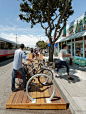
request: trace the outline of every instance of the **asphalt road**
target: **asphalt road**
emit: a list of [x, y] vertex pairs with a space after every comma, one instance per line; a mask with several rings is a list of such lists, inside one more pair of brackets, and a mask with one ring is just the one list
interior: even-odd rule
[[6, 109], [6, 104], [12, 92], [11, 91], [11, 81], [12, 75], [11, 77], [12, 70], [12, 66], [13, 62], [12, 64], [13, 58], [9, 59], [7, 59], [2, 62], [0, 60], [0, 114], [71, 114], [70, 110], [69, 109], [65, 110], [27, 110], [13, 109]]

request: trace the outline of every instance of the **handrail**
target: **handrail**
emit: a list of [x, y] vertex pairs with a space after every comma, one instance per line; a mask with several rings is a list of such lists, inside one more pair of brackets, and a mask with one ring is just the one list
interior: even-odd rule
[[52, 82], [54, 86], [53, 92], [51, 96], [50, 97], [50, 98], [45, 99], [49, 101], [46, 103], [50, 103], [55, 94], [55, 90], [56, 90], [54, 79], [53, 81], [52, 78], [49, 76], [45, 74], [37, 74], [33, 76], [28, 80], [26, 87], [26, 91], [27, 95], [32, 102], [32, 103], [36, 103], [36, 99], [34, 99], [29, 95], [28, 90], [28, 86], [32, 79], [36, 77], [43, 76], [44, 76], [50, 79]]

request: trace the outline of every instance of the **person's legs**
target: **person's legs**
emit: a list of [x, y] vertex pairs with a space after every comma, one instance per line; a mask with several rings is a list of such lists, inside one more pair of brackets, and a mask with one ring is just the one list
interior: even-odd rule
[[59, 66], [57, 68], [57, 73], [62, 66], [63, 64], [63, 61], [60, 61]]
[[67, 75], [68, 79], [73, 80], [74, 80], [71, 76], [70, 78], [69, 71], [69, 67], [66, 61], [61, 61], [57, 69], [57, 73], [58, 72], [62, 65], [66, 66], [67, 70], [67, 74], [69, 75]]
[[66, 66], [67, 70], [67, 75], [68, 79], [73, 80], [74, 80], [71, 76], [70, 78], [69, 71], [69, 67], [66, 61], [64, 61], [64, 66]]
[[13, 73], [12, 80], [12, 86], [11, 90], [14, 91], [15, 87], [15, 79], [17, 75], [17, 70], [13, 69]]
[[21, 68], [17, 71], [22, 75], [23, 83], [23, 89], [26, 89], [26, 78], [25, 73], [23, 68]]
[[63, 61], [60, 61], [59, 66], [58, 65], [56, 72], [55, 70], [55, 74], [56, 76], [59, 70], [62, 66], [63, 65]]
[[67, 70], [67, 74], [69, 75], [69, 67], [66, 61], [64, 61], [63, 65], [66, 66]]

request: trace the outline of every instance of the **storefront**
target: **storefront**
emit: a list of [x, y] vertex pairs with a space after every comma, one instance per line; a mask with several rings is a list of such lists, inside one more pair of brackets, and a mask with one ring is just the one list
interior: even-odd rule
[[73, 57], [77, 62], [78, 60], [78, 64], [80, 60], [81, 61], [84, 63], [85, 66], [86, 62], [86, 12], [84, 13], [76, 19], [70, 23], [68, 25], [67, 23], [66, 30], [66, 37], [63, 37], [62, 35], [62, 37], [58, 39], [57, 44], [58, 42], [58, 54], [60, 50], [61, 49], [63, 44], [67, 44], [69, 48], [68, 49], [68, 53], [72, 54], [71, 55], [71, 57]]
[[83, 62], [85, 62], [84, 64], [86, 64], [86, 35], [86, 30], [81, 32], [80, 32], [70, 36], [66, 37], [64, 37], [60, 39], [56, 42], [58, 42], [58, 52], [59, 54], [61, 47], [62, 49], [62, 44], [66, 43], [68, 46], [68, 53], [72, 54], [71, 55], [71, 57], [73, 57], [76, 61], [76, 59], [79, 60], [83, 60]]

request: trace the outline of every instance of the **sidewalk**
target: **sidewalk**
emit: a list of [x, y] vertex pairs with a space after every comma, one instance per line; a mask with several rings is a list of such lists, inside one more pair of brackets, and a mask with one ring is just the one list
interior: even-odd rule
[[70, 68], [70, 74], [72, 78], [73, 76], [74, 80], [75, 81], [69, 81], [67, 78], [67, 73], [64, 72], [64, 68], [60, 70], [62, 70], [61, 72], [63, 73], [59, 73], [59, 71], [57, 76], [56, 77], [54, 73], [54, 77], [56, 81], [62, 92], [63, 92], [70, 104], [70, 105], [69, 107], [72, 113], [73, 114], [86, 114], [86, 67], [81, 67], [75, 64], [73, 64]]
[[[84, 67], [78, 66], [80, 65], [72, 64], [74, 65], [70, 66], [70, 76], [74, 78], [74, 81], [69, 81], [67, 78], [67, 73], [65, 71], [67, 70], [63, 68], [59, 74], [59, 71], [57, 76], [56, 78], [54, 73], [54, 77], [54, 78], [61, 90], [69, 102], [70, 103], [69, 107], [72, 113], [73, 114], [86, 114], [86, 66]], [[44, 60], [45, 58], [47, 62], [48, 59], [48, 56], [44, 56]], [[57, 57], [53, 56], [55, 57], [53, 58], [59, 58]], [[54, 72], [54, 70], [52, 71]]]

